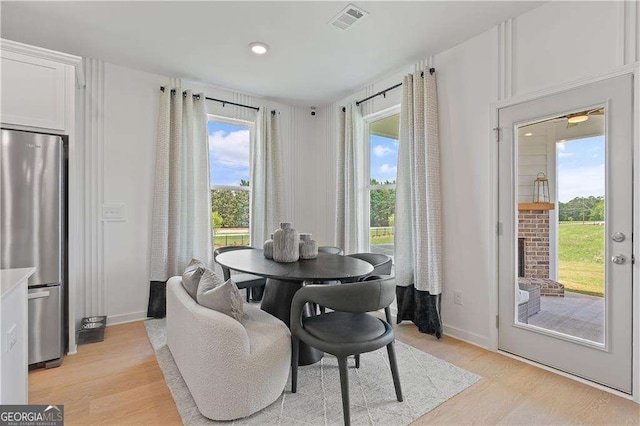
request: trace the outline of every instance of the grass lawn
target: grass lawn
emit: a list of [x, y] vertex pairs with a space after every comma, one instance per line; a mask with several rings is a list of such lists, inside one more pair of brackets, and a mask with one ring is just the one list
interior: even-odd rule
[[558, 280], [569, 290], [581, 293], [602, 296], [604, 289], [604, 235], [605, 227], [602, 225], [588, 224], [560, 223], [559, 230], [559, 255]]
[[370, 245], [371, 245], [392, 244], [395, 238], [391, 235], [387, 236], [377, 236], [379, 237], [372, 236], [370, 241]]

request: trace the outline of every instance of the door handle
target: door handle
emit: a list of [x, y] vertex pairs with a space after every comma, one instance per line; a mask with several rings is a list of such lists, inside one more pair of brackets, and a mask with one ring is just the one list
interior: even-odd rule
[[619, 265], [625, 264], [627, 259], [624, 255], [620, 254], [618, 255], [613, 255], [611, 259], [612, 263]]
[[50, 293], [49, 291], [42, 291], [38, 292], [28, 293], [28, 299], [34, 299], [47, 297], [51, 294]]

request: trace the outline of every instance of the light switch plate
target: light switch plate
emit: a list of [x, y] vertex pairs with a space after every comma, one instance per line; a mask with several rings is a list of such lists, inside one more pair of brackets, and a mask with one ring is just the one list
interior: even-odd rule
[[124, 204], [102, 204], [102, 221], [125, 221], [124, 208]]

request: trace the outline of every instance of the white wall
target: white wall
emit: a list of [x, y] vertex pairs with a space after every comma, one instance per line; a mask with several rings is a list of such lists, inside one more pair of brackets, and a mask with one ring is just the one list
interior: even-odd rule
[[620, 31], [624, 31], [625, 25], [621, 20], [621, 11], [625, 7], [624, 2], [553, 2], [531, 11], [514, 20], [512, 39], [513, 46], [512, 69], [513, 95], [526, 93], [601, 73], [624, 63], [624, 51], [625, 41]]
[[[431, 58], [430, 63], [437, 69], [441, 149], [442, 193], [444, 252], [444, 290], [442, 302], [444, 329], [447, 333], [483, 346], [489, 346], [495, 331], [492, 315], [497, 304], [492, 247], [494, 232], [492, 196], [494, 164], [493, 156], [495, 140], [490, 130], [493, 125], [493, 103], [602, 73], [622, 65], [636, 62], [639, 57], [638, 25], [640, 9], [632, 2], [551, 2], [521, 16], [507, 21], [476, 37]], [[361, 98], [399, 82], [404, 74], [414, 69], [409, 65], [337, 103], [341, 105], [348, 101]], [[400, 103], [401, 88], [366, 104], [365, 115]], [[453, 293], [457, 290], [463, 293], [464, 305], [453, 305]], [[334, 144], [335, 137], [323, 143]], [[330, 168], [332, 159], [325, 167]]]
[[[491, 271], [490, 240], [494, 228], [491, 224], [492, 207], [489, 192], [491, 185], [491, 150], [488, 144], [495, 143], [489, 136], [490, 111], [489, 102], [495, 98], [497, 91], [497, 59], [496, 30], [492, 30], [435, 57], [434, 62], [438, 78], [439, 118], [441, 144], [442, 197], [444, 250], [444, 289], [442, 299], [443, 322], [445, 332], [484, 346], [488, 345], [488, 309], [490, 297], [488, 282]], [[462, 291], [464, 305], [453, 304], [453, 291]]]
[[167, 78], [137, 71], [106, 63], [104, 77], [105, 90], [104, 115], [105, 128], [104, 137], [104, 190], [103, 199], [105, 204], [124, 204], [125, 222], [105, 222], [104, 227], [104, 249], [103, 253], [106, 291], [107, 289], [106, 310], [110, 322], [119, 322], [145, 317], [148, 299], [149, 277], [149, 253], [150, 225], [152, 214], [155, 162], [155, 143], [160, 85], [167, 83]]
[[294, 156], [294, 164], [292, 170], [295, 177], [295, 202], [293, 206], [296, 228], [302, 232], [311, 232], [319, 245], [333, 245], [335, 237], [335, 194], [336, 168], [334, 146], [327, 143], [327, 132], [333, 133], [336, 114], [336, 106], [330, 106], [317, 110], [315, 117], [311, 115], [309, 109], [305, 108], [300, 110], [296, 116], [296, 140]]
[[[520, 135], [518, 139], [518, 202], [523, 203], [529, 203], [533, 202], [534, 190], [534, 183], [539, 173], [544, 173], [549, 179], [549, 184], [550, 188], [554, 186], [555, 178], [548, 166], [549, 154], [548, 150], [555, 147], [555, 139], [548, 143], [548, 138], [555, 138], [555, 131], [551, 136], [548, 131], [554, 128], [545, 126], [541, 128], [532, 135], [528, 137]], [[554, 161], [556, 157], [551, 157]], [[519, 131], [520, 134], [525, 131]]]

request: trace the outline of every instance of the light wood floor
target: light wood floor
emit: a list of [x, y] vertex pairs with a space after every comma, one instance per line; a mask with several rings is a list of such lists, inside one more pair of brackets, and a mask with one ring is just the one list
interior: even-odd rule
[[[537, 424], [541, 425], [584, 424], [614, 425], [619, 424], [640, 424], [640, 405], [610, 394], [501, 355], [446, 337], [439, 341], [432, 337], [419, 333], [414, 325], [404, 324], [396, 327], [396, 334], [401, 341], [482, 376], [482, 380], [417, 420], [416, 424], [446, 424], [450, 425], [471, 424]], [[77, 355], [67, 357], [61, 367], [48, 370], [35, 370], [29, 373], [29, 403], [44, 404], [64, 404], [66, 424], [155, 425], [179, 425], [181, 421], [148, 339], [142, 322], [136, 322], [107, 328], [105, 342], [81, 346]]]

